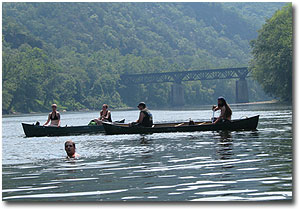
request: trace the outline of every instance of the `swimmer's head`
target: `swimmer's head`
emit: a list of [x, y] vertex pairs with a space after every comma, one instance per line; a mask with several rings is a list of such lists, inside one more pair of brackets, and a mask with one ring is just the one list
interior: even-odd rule
[[75, 153], [75, 148], [76, 150], [75, 143], [73, 141], [69, 140], [65, 142], [65, 150], [67, 154], [69, 157], [73, 157], [73, 156]]

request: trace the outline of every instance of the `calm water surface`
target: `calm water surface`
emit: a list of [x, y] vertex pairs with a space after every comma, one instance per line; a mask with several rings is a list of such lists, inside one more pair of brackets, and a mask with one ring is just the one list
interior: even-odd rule
[[[155, 201], [231, 201], [235, 200], [252, 201], [292, 200], [292, 107], [276, 105], [253, 105], [251, 106], [233, 106], [233, 118], [237, 119], [246, 116], [260, 115], [258, 131], [234, 132], [203, 132], [154, 134], [145, 136], [137, 135], [119, 135], [115, 136], [97, 135], [89, 135], [62, 137], [53, 137], [25, 138], [20, 122], [32, 123], [36, 121], [45, 122], [47, 114], [35, 115], [24, 115], [16, 117], [4, 117], [2, 121], [2, 149], [3, 153], [2, 166], [3, 201]], [[195, 120], [207, 120], [212, 116], [212, 112], [207, 110], [173, 111], [152, 111], [155, 122], [178, 121], [187, 120], [191, 118]], [[99, 115], [98, 111], [87, 113], [62, 113], [62, 125], [79, 125], [86, 124], [93, 118]], [[69, 160], [65, 159], [64, 142], [70, 138], [76, 143], [77, 151], [81, 156], [78, 160]], [[136, 120], [138, 116], [138, 111], [116, 111], [112, 113], [114, 121], [125, 118], [127, 122]]]

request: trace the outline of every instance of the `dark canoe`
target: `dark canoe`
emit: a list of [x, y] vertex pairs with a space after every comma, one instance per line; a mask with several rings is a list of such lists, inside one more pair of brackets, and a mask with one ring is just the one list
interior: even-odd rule
[[103, 126], [105, 130], [106, 134], [110, 135], [117, 134], [150, 134], [154, 133], [173, 132], [184, 132], [207, 131], [212, 131], [227, 130], [231, 131], [248, 130], [256, 130], [258, 124], [259, 116], [260, 115], [252, 117], [243, 119], [233, 120], [230, 122], [221, 123], [213, 124], [207, 121], [205, 122], [196, 122], [195, 125], [191, 125], [187, 122], [178, 123], [174, 123], [156, 124], [151, 127], [131, 127], [127, 124], [123, 124], [103, 123]]
[[[104, 125], [91, 125], [77, 126], [73, 126], [57, 127], [43, 126], [31, 124], [22, 123], [22, 126], [26, 137], [32, 137], [53, 136], [68, 136], [72, 135], [91, 134], [96, 134], [103, 133], [105, 132], [103, 126]], [[118, 121], [121, 122], [125, 122], [123, 121]]]

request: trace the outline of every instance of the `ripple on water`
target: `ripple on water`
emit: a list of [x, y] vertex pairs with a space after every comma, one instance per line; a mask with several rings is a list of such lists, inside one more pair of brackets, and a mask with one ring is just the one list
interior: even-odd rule
[[18, 180], [31, 179], [36, 179], [40, 177], [38, 176], [24, 176], [26, 177], [23, 176], [21, 177], [16, 177], [10, 178], [14, 180]]
[[130, 196], [126, 197], [123, 197], [120, 199], [124, 200], [128, 200], [139, 199], [145, 198], [142, 196]]
[[185, 188], [183, 188], [175, 189], [178, 191], [184, 191], [195, 190], [203, 188], [208, 188], [219, 187], [223, 187], [226, 185], [222, 184], [208, 184], [210, 185], [205, 185], [193, 186], [189, 186]]
[[26, 191], [30, 191], [41, 190], [54, 189], [59, 187], [57, 186], [50, 186], [46, 187], [30, 187], [26, 188], [12, 189], [5, 189], [1, 191], [3, 192], [11, 192]]
[[48, 193], [42, 194], [24, 195], [14, 196], [4, 197], [3, 200], [16, 199], [21, 199], [34, 198], [32, 199], [39, 198], [52, 198], [69, 197], [84, 196], [97, 195], [110, 194], [114, 193], [118, 193], [127, 191], [127, 189], [122, 189], [118, 190], [102, 191], [78, 192], [64, 193]]
[[59, 182], [63, 182], [78, 181], [88, 181], [93, 180], [97, 180], [100, 178], [71, 178], [69, 179], [62, 179], [52, 180], [50, 181]]
[[247, 193], [256, 192], [259, 190], [251, 190], [245, 189], [247, 190], [221, 190], [213, 191], [199, 192], [194, 194], [203, 195], [225, 195], [230, 194], [243, 193]]

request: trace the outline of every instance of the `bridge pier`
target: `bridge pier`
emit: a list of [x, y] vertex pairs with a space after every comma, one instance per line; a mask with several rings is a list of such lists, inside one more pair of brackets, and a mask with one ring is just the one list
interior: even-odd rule
[[184, 89], [182, 84], [180, 83], [173, 83], [171, 89], [171, 102], [173, 106], [178, 106], [176, 107], [183, 106], [184, 106]]
[[248, 91], [248, 87], [247, 82], [245, 78], [240, 78], [240, 79], [236, 81], [236, 103], [245, 103], [249, 102]]

